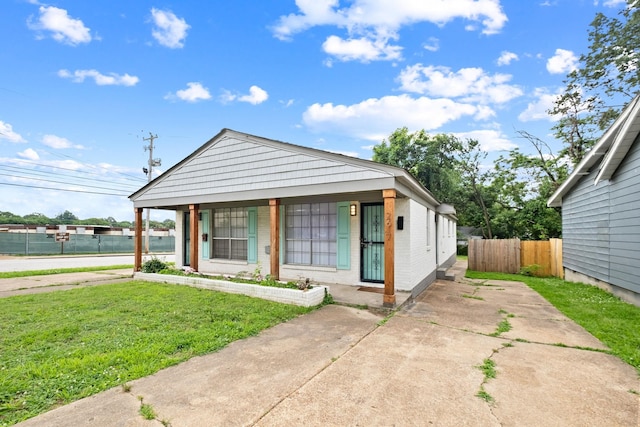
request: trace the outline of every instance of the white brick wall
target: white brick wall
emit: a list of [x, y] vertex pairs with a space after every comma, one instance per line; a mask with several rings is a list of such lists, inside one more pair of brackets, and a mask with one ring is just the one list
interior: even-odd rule
[[[429, 208], [429, 220], [426, 219], [427, 207], [407, 198], [398, 198], [396, 202], [395, 215], [404, 217], [404, 230], [395, 230], [395, 283], [398, 290], [410, 290], [436, 269], [436, 235], [434, 218], [436, 214], [434, 208]], [[374, 284], [360, 281], [360, 230], [361, 208], [359, 202], [353, 201], [357, 206], [358, 216], [350, 217], [351, 247], [351, 257], [350, 270], [339, 270], [335, 268], [289, 265], [280, 265], [280, 280], [296, 280], [301, 277], [308, 278], [316, 282], [328, 284], [336, 283], [340, 284], [383, 287], [383, 284]], [[258, 215], [258, 226], [257, 247], [260, 272], [264, 275], [270, 274], [270, 256], [264, 248], [270, 245], [270, 206], [259, 206], [257, 211]], [[235, 275], [241, 272], [253, 273], [259, 265], [240, 261], [225, 261], [206, 259], [199, 259], [199, 270], [204, 273], [226, 274]], [[450, 239], [442, 234], [446, 230], [444, 218], [440, 216], [438, 224], [440, 240], [438, 244], [439, 259], [444, 261], [455, 252], [455, 232]], [[183, 212], [176, 212], [176, 267], [182, 267], [183, 251]], [[432, 227], [428, 234], [425, 227], [427, 223]], [[430, 241], [427, 246], [427, 234]]]

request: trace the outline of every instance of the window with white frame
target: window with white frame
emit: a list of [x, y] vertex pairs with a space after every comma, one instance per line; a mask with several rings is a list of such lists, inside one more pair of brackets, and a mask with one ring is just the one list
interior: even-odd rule
[[336, 259], [337, 207], [336, 203], [313, 203], [311, 204], [301, 204], [287, 205], [285, 213], [285, 238], [286, 242], [285, 253], [285, 264], [295, 264], [325, 266], [336, 266]]
[[219, 259], [238, 260], [247, 260], [247, 227], [248, 223], [247, 212], [246, 208], [223, 208], [221, 209], [214, 209], [213, 214], [213, 258]]

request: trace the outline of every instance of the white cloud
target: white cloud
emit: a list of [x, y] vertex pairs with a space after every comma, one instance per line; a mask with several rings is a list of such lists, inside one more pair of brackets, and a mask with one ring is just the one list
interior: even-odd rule
[[39, 156], [36, 151], [30, 148], [26, 148], [23, 152], [18, 152], [17, 155], [22, 158], [23, 158], [30, 160], [39, 160]]
[[225, 103], [234, 101], [245, 102], [255, 105], [262, 103], [268, 99], [268, 93], [264, 90], [256, 85], [252, 85], [249, 90], [249, 94], [244, 95], [240, 95], [234, 94], [227, 90], [223, 90], [223, 93], [221, 97], [221, 102]]
[[380, 98], [372, 98], [353, 105], [335, 105], [331, 103], [321, 104], [317, 103], [310, 106], [303, 114], [303, 121], [310, 129], [325, 132], [335, 132], [349, 135], [353, 137], [379, 142], [396, 129], [403, 126], [413, 129], [435, 130], [447, 123], [465, 116], [473, 116], [479, 113], [479, 108], [471, 104], [459, 103], [449, 99], [433, 99], [425, 97], [414, 98], [406, 94], [398, 96], [387, 96]]
[[65, 69], [60, 69], [57, 74], [60, 78], [68, 78], [77, 83], [81, 83], [87, 78], [93, 78], [96, 84], [101, 86], [106, 85], [134, 86], [139, 82], [139, 78], [136, 76], [132, 76], [128, 74], [121, 75], [114, 73], [103, 74], [98, 71], [93, 69], [89, 70], [77, 70], [72, 73]]
[[155, 26], [152, 31], [152, 36], [163, 46], [171, 48], [182, 48], [184, 45], [184, 40], [187, 35], [187, 31], [190, 27], [183, 18], [178, 18], [173, 12], [160, 10], [152, 7], [151, 12], [153, 22]]
[[[446, 0], [432, 1], [398, 0], [394, 1], [382, 0], [353, 0], [348, 6], [341, 8], [339, 0], [295, 0], [299, 12], [281, 16], [272, 29], [274, 36], [282, 40], [290, 40], [292, 36], [315, 26], [327, 25], [345, 29], [348, 34], [347, 38], [332, 35], [324, 42], [323, 47], [327, 53], [336, 55], [341, 60], [358, 60], [362, 61], [381, 60], [397, 60], [400, 56], [401, 47], [389, 45], [389, 40], [397, 40], [399, 30], [404, 26], [420, 22], [429, 22], [442, 26], [455, 19], [464, 19], [481, 25], [483, 34], [491, 34], [498, 33], [508, 20], [502, 9], [499, 0]], [[437, 50], [437, 44], [431, 43], [424, 48]], [[470, 30], [475, 30], [475, 25], [466, 27]]]
[[435, 52], [439, 50], [439, 39], [438, 39], [434, 37], [429, 37], [428, 42], [423, 45], [424, 49], [433, 52]]
[[425, 66], [421, 64], [405, 67], [398, 76], [398, 80], [401, 84], [401, 90], [414, 93], [430, 95], [436, 97], [459, 98], [465, 102], [473, 102], [502, 104], [522, 95], [522, 91], [518, 86], [506, 84], [511, 80], [512, 76], [507, 74], [498, 74], [490, 75], [480, 68], [462, 68], [454, 73], [449, 67]]
[[556, 49], [554, 56], [548, 59], [546, 66], [549, 73], [554, 74], [565, 74], [577, 69], [578, 63], [578, 57], [571, 51], [563, 49]]
[[51, 6], [40, 6], [39, 11], [40, 14], [36, 22], [30, 17], [27, 24], [30, 29], [40, 32], [40, 31], [51, 32], [51, 37], [56, 41], [74, 46], [83, 43], [89, 43], [92, 38], [89, 30], [80, 19], [71, 18], [68, 14], [66, 10]]
[[554, 103], [558, 96], [558, 94], [552, 94], [543, 89], [536, 89], [533, 95], [535, 99], [527, 105], [526, 110], [519, 114], [518, 119], [523, 122], [541, 120], [556, 121], [560, 117], [551, 115], [547, 112], [554, 106]]
[[346, 40], [334, 35], [327, 37], [322, 46], [323, 50], [328, 54], [333, 56], [342, 61], [358, 60], [365, 63], [376, 60], [393, 60], [401, 58], [401, 46], [388, 45], [388, 39], [380, 38], [376, 40], [372, 40], [364, 37], [360, 38], [350, 38]]
[[501, 151], [514, 149], [518, 146], [507, 138], [503, 133], [498, 130], [488, 129], [483, 129], [481, 130], [477, 130], [459, 133], [453, 133], [457, 138], [465, 140], [468, 139], [473, 139], [479, 142], [482, 150], [487, 152], [496, 151]]
[[0, 140], [5, 139], [13, 143], [23, 143], [27, 142], [19, 133], [14, 132], [11, 124], [0, 121]]
[[173, 100], [178, 99], [188, 102], [196, 102], [210, 99], [211, 95], [208, 88], [202, 86], [202, 84], [198, 82], [187, 82], [187, 89], [178, 90], [175, 94], [169, 94], [165, 96], [165, 99]]
[[627, 0], [606, 0], [602, 3], [605, 7], [609, 7], [616, 8], [627, 4]]
[[81, 145], [71, 143], [68, 139], [61, 137], [55, 135], [47, 134], [42, 137], [42, 143], [47, 146], [56, 149], [63, 149], [70, 148], [83, 149], [85, 148]]
[[493, 34], [499, 32], [507, 21], [507, 17], [502, 10], [499, 0], [462, 0], [432, 1], [398, 0], [394, 1], [378, 0], [354, 0], [349, 7], [339, 8], [339, 0], [295, 0], [300, 13], [281, 16], [278, 22], [272, 29], [276, 37], [285, 40], [296, 34], [314, 26], [329, 25], [345, 28], [354, 33], [371, 30], [396, 32], [402, 26], [420, 22], [431, 22], [442, 26], [453, 19], [460, 18], [482, 23], [484, 34]]
[[497, 61], [497, 65], [501, 66], [508, 65], [513, 61], [517, 61], [519, 59], [518, 55], [512, 52], [507, 51], [503, 51]]

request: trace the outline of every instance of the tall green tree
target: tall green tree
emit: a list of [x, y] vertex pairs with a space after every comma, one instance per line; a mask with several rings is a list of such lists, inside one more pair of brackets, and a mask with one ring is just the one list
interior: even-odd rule
[[482, 150], [478, 141], [471, 139], [462, 142], [458, 140], [458, 149], [455, 155], [455, 165], [459, 172], [462, 179], [463, 186], [458, 189], [459, 193], [466, 195], [467, 204], [462, 207], [463, 218], [472, 225], [482, 229], [484, 237], [490, 239], [494, 237], [492, 222], [493, 213], [491, 211], [494, 204], [490, 185], [491, 177], [491, 171], [487, 169], [484, 163], [487, 156], [487, 152]]
[[44, 225], [53, 224], [54, 221], [45, 215], [41, 213], [32, 213], [27, 215], [26, 214], [23, 218], [24, 220], [24, 224], [35, 225]]
[[373, 160], [382, 163], [400, 167], [408, 171], [424, 185], [439, 201], [452, 202], [452, 198], [456, 188], [460, 185], [460, 177], [455, 167], [454, 153], [458, 151], [461, 143], [453, 136], [444, 134], [430, 135], [423, 130], [411, 133], [404, 127], [395, 131], [389, 136], [388, 140], [384, 140], [373, 148]]
[[20, 216], [7, 211], [0, 211], [0, 224], [25, 224], [24, 219]]
[[568, 166], [562, 157], [556, 156], [544, 141], [524, 131], [519, 131], [520, 136], [528, 141], [535, 151], [533, 155], [523, 153], [518, 149], [511, 150], [507, 156], [501, 156], [495, 163], [494, 179], [492, 185], [500, 189], [498, 193], [500, 196], [497, 202], [500, 206], [499, 213], [495, 218], [497, 223], [503, 228], [499, 234], [507, 233], [507, 237], [517, 237], [524, 239], [541, 240], [561, 236], [561, 216], [560, 209], [546, 207], [546, 201], [568, 176]]
[[622, 109], [637, 93], [640, 83], [640, 0], [627, 0], [626, 5], [617, 15], [610, 17], [598, 12], [590, 26], [588, 37], [589, 43], [588, 52], [580, 56], [579, 68], [569, 73], [565, 81], [566, 87], [564, 91], [558, 98], [549, 113], [561, 117], [554, 127], [555, 136], [564, 142], [565, 148], [561, 154], [566, 154], [573, 164], [577, 164], [603, 131], [608, 128], [617, 117]]
[[57, 224], [75, 224], [75, 222], [79, 220], [78, 217], [71, 212], [67, 210], [65, 210], [65, 211], [57, 215], [54, 219]]

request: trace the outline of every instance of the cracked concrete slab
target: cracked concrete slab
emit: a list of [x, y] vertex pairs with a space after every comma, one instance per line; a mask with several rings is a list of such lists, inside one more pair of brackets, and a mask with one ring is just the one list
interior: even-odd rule
[[[258, 425], [262, 426], [343, 425], [538, 426], [542, 425], [583, 426], [640, 426], [640, 387], [637, 370], [617, 358], [597, 351], [552, 345], [558, 343], [575, 347], [605, 348], [602, 344], [521, 282], [484, 282], [485, 286], [461, 278], [459, 282], [436, 281], [418, 298], [395, 313], [387, 322], [378, 327], [381, 317], [368, 311], [332, 305], [262, 332], [257, 336], [233, 343], [220, 352], [197, 358], [133, 382], [129, 393], [117, 388], [57, 409], [27, 421], [22, 426], [126, 426], [159, 425], [158, 421], [146, 421], [139, 415], [140, 397], [154, 408], [158, 418], [174, 427], [210, 425]], [[496, 378], [487, 378], [480, 367], [487, 358], [495, 363]], [[507, 319], [511, 330], [499, 332], [498, 325]], [[482, 388], [491, 399], [490, 403], [476, 396]]]
[[234, 342], [219, 352], [191, 359], [179, 365], [162, 370], [155, 374], [129, 383], [131, 390], [126, 393], [119, 387], [56, 409], [18, 425], [56, 427], [79, 426], [135, 426], [141, 421], [139, 396], [154, 409], [158, 420], [168, 421], [172, 426], [251, 425], [282, 400], [331, 364], [332, 359], [340, 357], [374, 329], [381, 317], [367, 311], [339, 306], [329, 306], [264, 331], [257, 336]]
[[409, 317], [396, 316], [368, 336], [359, 344], [269, 412], [257, 425], [263, 426], [388, 425], [495, 426], [500, 425], [483, 401], [474, 396], [483, 380], [483, 374], [474, 366], [501, 344], [497, 339], [481, 335], [438, 326]]
[[631, 392], [640, 390], [636, 370], [613, 356], [597, 352], [527, 343], [514, 343], [514, 347], [503, 349], [493, 356], [497, 373], [496, 377], [485, 384], [485, 389], [495, 400], [493, 411], [503, 426], [522, 426], [547, 425], [570, 426], [640, 426], [640, 396]]

